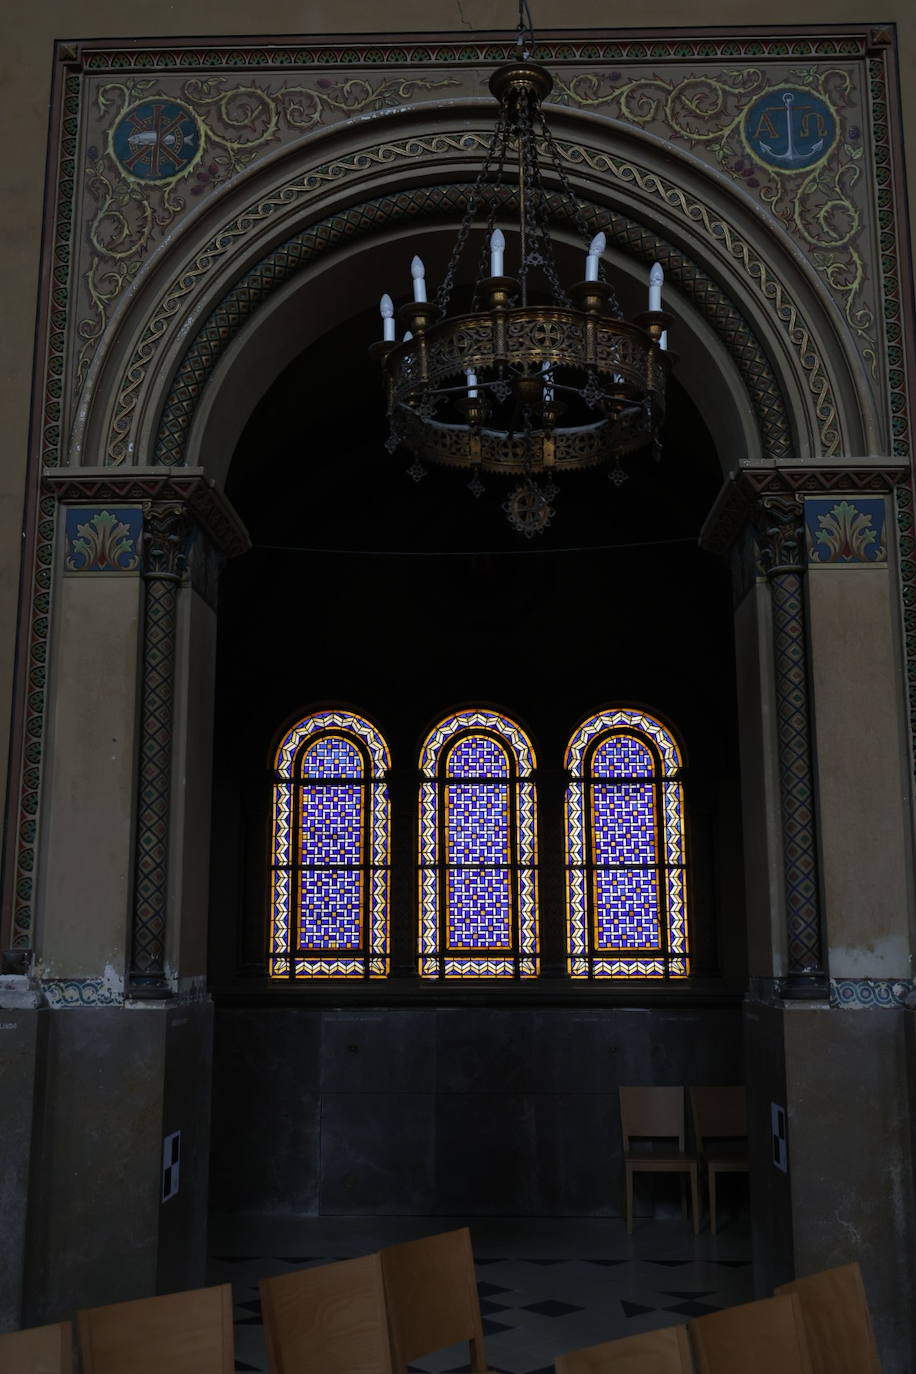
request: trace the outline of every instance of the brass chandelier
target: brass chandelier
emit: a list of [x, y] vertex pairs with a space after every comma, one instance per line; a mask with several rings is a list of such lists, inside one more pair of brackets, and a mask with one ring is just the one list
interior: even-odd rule
[[[554, 85], [549, 71], [531, 59], [534, 43], [526, 0], [519, 0], [518, 60], [495, 71], [488, 84], [500, 107], [494, 134], [473, 188], [435, 300], [427, 300], [424, 263], [416, 256], [411, 263], [413, 298], [396, 312], [404, 334], [397, 340], [394, 302], [386, 294], [381, 301], [383, 339], [373, 345], [386, 380], [390, 453], [402, 445], [415, 457], [409, 472], [418, 481], [430, 463], [471, 470], [469, 488], [476, 497], [484, 491], [481, 472], [518, 478], [503, 507], [512, 526], [528, 538], [546, 528], [554, 514], [555, 475], [600, 464], [614, 464], [609, 475], [616, 486], [626, 478], [619, 457], [650, 445], [659, 453], [658, 434], [665, 412], [665, 383], [674, 355], [667, 350], [668, 315], [661, 308], [662, 268], [655, 263], [650, 271], [648, 311], [625, 321], [600, 259], [607, 243], [603, 232], [591, 238], [541, 107]], [[550, 234], [542, 161], [562, 191], [587, 248], [585, 279], [566, 289], [559, 279]], [[474, 225], [486, 221], [481, 264], [468, 313], [448, 314], [456, 273]], [[495, 223], [498, 192], [511, 177], [517, 189], [517, 275], [505, 275], [506, 235]]]

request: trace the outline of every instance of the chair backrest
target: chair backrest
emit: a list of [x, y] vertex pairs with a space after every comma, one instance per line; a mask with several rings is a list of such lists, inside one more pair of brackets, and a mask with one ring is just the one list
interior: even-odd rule
[[787, 1374], [813, 1374], [800, 1303], [794, 1295], [788, 1294], [728, 1308], [687, 1322], [698, 1374]]
[[83, 1374], [161, 1374], [165, 1369], [171, 1374], [232, 1374], [234, 1364], [231, 1284], [130, 1301], [79, 1311], [78, 1322]]
[[618, 1088], [620, 1104], [621, 1124], [624, 1146], [628, 1150], [630, 1137], [663, 1138], [676, 1138], [680, 1152], [684, 1150], [684, 1095], [682, 1086], [635, 1086]]
[[555, 1361], [556, 1374], [693, 1374], [694, 1367], [691, 1357], [686, 1325], [682, 1324], [608, 1342], [560, 1356]]
[[388, 1247], [380, 1252], [383, 1270], [394, 1361], [399, 1374], [414, 1360], [438, 1350], [466, 1341], [471, 1345], [471, 1371], [486, 1370], [487, 1366], [469, 1228], [456, 1230]]
[[391, 1374], [393, 1373], [381, 1265], [378, 1254], [316, 1266], [260, 1280], [260, 1289], [269, 1374]]
[[801, 1305], [815, 1374], [882, 1374], [859, 1263], [851, 1263], [796, 1280], [776, 1289], [777, 1294], [795, 1293]]
[[73, 1363], [72, 1336], [72, 1324], [68, 1321], [0, 1335], [0, 1369], [6, 1374], [71, 1374]]
[[689, 1093], [694, 1129], [698, 1144], [706, 1139], [746, 1138], [747, 1133], [745, 1088], [741, 1085], [719, 1087], [715, 1086], [689, 1087]]

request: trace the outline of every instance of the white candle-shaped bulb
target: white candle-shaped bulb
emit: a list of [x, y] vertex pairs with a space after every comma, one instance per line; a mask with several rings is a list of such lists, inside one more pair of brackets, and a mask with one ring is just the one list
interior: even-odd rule
[[492, 277], [502, 277], [504, 270], [504, 261], [505, 239], [503, 232], [497, 228], [492, 233], [490, 239], [490, 272]]
[[651, 268], [649, 276], [649, 311], [661, 311], [661, 298], [662, 284], [664, 280], [664, 273], [660, 264], [656, 262]]
[[541, 365], [541, 369], [543, 381], [543, 399], [545, 404], [549, 404], [553, 402], [554, 398], [553, 377], [552, 365], [549, 361], [544, 360]]
[[585, 281], [597, 281], [600, 255], [605, 251], [606, 243], [606, 235], [600, 231], [592, 240], [589, 247], [586, 263]]
[[425, 275], [425, 269], [422, 261], [418, 256], [414, 256], [411, 263], [411, 273], [413, 281], [413, 293], [415, 302], [426, 302], [427, 298], [426, 292]]
[[413, 337], [412, 331], [407, 330], [409, 331], [405, 331], [403, 338], [403, 342], [409, 342]]
[[394, 308], [392, 300], [389, 295], [385, 294], [381, 299], [380, 306], [380, 312], [383, 323], [383, 340], [387, 342], [395, 340], [395, 331]]
[[477, 380], [477, 375], [474, 369], [466, 367], [465, 371], [467, 386], [467, 393], [468, 399], [476, 399], [478, 396]]
[[659, 343], [659, 347], [663, 350], [667, 350], [667, 345], [668, 333], [666, 329], [660, 335]]

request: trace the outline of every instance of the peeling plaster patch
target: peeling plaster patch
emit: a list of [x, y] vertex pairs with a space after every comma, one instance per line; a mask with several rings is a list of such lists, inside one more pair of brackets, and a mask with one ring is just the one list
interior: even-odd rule
[[850, 1241], [854, 1248], [854, 1252], [861, 1252], [863, 1245], [862, 1237], [858, 1229], [850, 1222], [844, 1220], [840, 1217], [838, 1209], [835, 1209], [834, 1216], [838, 1225], [846, 1231]]
[[910, 967], [909, 949], [904, 938], [897, 936], [874, 939], [855, 946], [833, 946], [830, 950], [830, 969], [842, 978], [883, 979], [901, 977], [901, 971]]

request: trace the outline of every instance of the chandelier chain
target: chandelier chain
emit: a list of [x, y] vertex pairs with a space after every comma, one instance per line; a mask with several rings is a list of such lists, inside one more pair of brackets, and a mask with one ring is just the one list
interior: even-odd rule
[[502, 120], [496, 128], [482, 165], [475, 180], [443, 278], [436, 292], [435, 303], [443, 313], [447, 310], [454, 284], [455, 275], [466, 245], [473, 222], [479, 211], [485, 185], [490, 181], [495, 158], [497, 178], [501, 177], [509, 131]]

